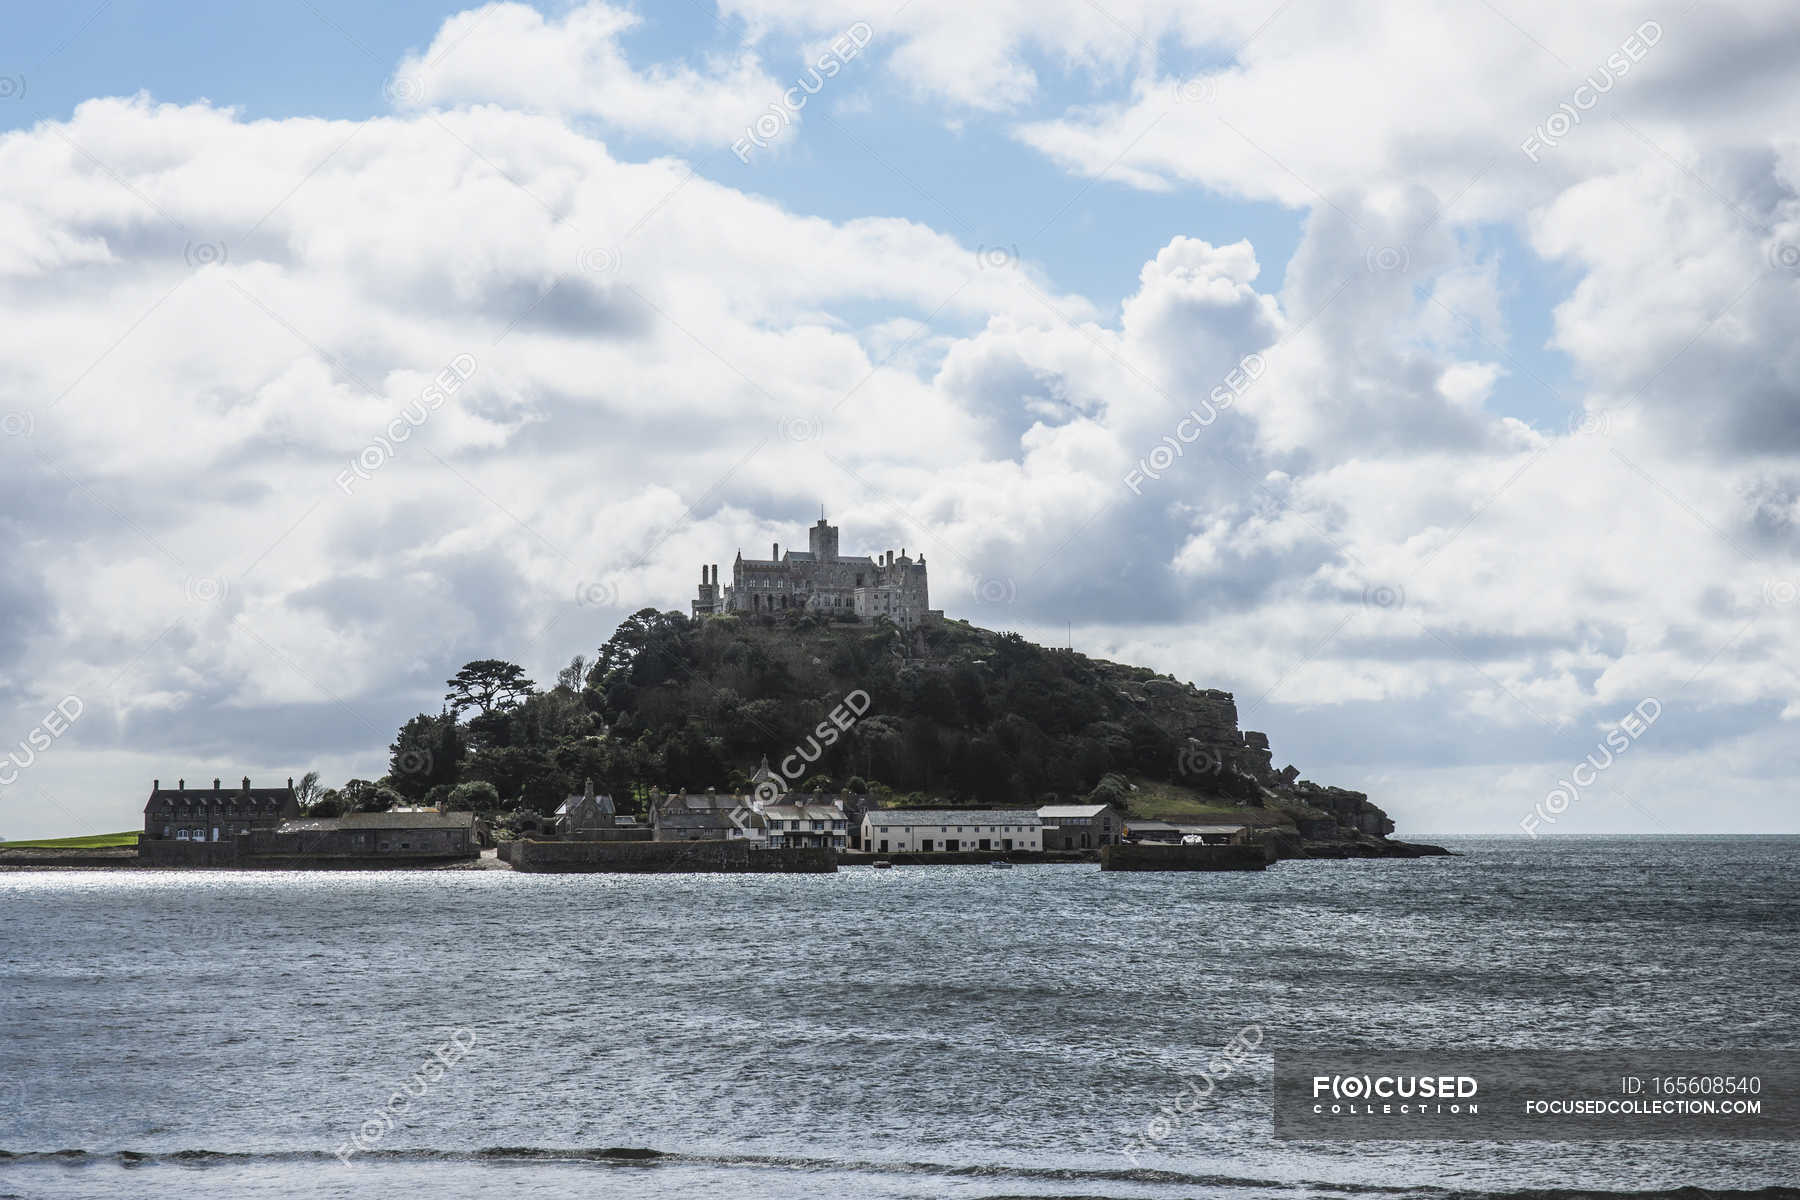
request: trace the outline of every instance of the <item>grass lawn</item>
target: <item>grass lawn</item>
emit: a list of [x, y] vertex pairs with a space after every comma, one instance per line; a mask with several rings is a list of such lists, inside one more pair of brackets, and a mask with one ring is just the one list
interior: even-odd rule
[[137, 830], [118, 833], [99, 834], [74, 837], [0, 842], [0, 851], [11, 849], [87, 849], [136, 848], [138, 836]]
[[1291, 825], [1291, 815], [1281, 810], [1269, 808], [1240, 807], [1229, 800], [1214, 799], [1175, 784], [1141, 778], [1131, 779], [1138, 789], [1130, 794], [1130, 815], [1145, 819], [1187, 824], [1247, 825], [1259, 827], [1274, 825]]

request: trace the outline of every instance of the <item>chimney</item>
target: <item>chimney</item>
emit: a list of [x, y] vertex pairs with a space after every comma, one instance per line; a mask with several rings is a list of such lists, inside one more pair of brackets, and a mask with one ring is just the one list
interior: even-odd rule
[[712, 582], [716, 585], [719, 581], [719, 568], [718, 564], [714, 564], [712, 568]]
[[215, 791], [221, 790], [221, 782], [220, 778], [216, 777], [215, 778], [213, 786]]
[[178, 787], [180, 791], [185, 791], [185, 779], [183, 778], [178, 780]]
[[288, 789], [291, 791], [294, 789], [294, 781], [292, 777], [288, 777], [287, 784]]
[[160, 779], [155, 779], [153, 782], [153, 791], [160, 791]]
[[247, 775], [242, 778], [242, 788], [244, 792], [248, 792], [250, 789], [250, 779]]
[[780, 557], [778, 541], [772, 544], [772, 559], [779, 561]]

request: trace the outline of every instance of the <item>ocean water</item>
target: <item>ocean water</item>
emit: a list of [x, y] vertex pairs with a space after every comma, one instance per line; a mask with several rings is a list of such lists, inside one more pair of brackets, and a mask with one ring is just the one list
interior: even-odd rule
[[[847, 869], [834, 876], [542, 876], [495, 871], [418, 873], [0, 872], [0, 1197], [486, 1196], [754, 1197], [1351, 1197], [1656, 1192], [1686, 1187], [1800, 1197], [1800, 1146], [1734, 1143], [1286, 1143], [1271, 1136], [1269, 1051], [1278, 1046], [1800, 1048], [1800, 839], [1445, 839], [1463, 858], [1279, 864], [1263, 874], [1103, 874], [1091, 866]], [[1262, 1047], [1189, 1118], [1147, 1142], [1146, 1128], [1195, 1071], [1250, 1026]]]

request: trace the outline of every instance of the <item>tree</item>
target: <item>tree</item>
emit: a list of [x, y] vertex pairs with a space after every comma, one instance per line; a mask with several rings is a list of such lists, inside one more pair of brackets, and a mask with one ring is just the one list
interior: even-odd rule
[[1085, 798], [1088, 804], [1109, 804], [1122, 812], [1128, 812], [1130, 805], [1130, 795], [1131, 785], [1125, 777], [1116, 773], [1107, 773]]
[[390, 763], [389, 780], [392, 787], [410, 800], [421, 800], [435, 785], [455, 783], [460, 748], [455, 719], [446, 712], [435, 716], [422, 713], [408, 720], [390, 746]]
[[338, 794], [342, 805], [341, 812], [385, 812], [404, 802], [404, 797], [390, 787], [366, 780], [354, 779], [347, 782]]
[[295, 790], [296, 799], [304, 812], [323, 798], [324, 790], [320, 784], [320, 774], [316, 771], [309, 771], [303, 775]]
[[570, 661], [568, 665], [558, 672], [556, 687], [579, 693], [584, 688], [587, 674], [587, 661], [584, 655], [576, 654]]
[[624, 683], [646, 686], [656, 684], [683, 666], [686, 636], [693, 624], [691, 619], [675, 612], [661, 612], [648, 606], [622, 621], [606, 644], [599, 649], [588, 677], [589, 685], [605, 692]]
[[458, 785], [449, 792], [446, 808], [451, 811], [471, 811], [484, 814], [496, 811], [500, 805], [499, 793], [493, 784], [483, 781], [472, 781]]
[[445, 698], [452, 714], [459, 716], [469, 708], [479, 708], [484, 717], [499, 709], [509, 709], [524, 701], [535, 689], [535, 683], [526, 677], [521, 667], [503, 660], [491, 659], [473, 661], [465, 665], [454, 677], [447, 681], [448, 691]]
[[315, 801], [303, 810], [305, 816], [318, 818], [335, 818], [341, 816], [345, 810], [341, 792], [336, 789], [328, 789], [320, 793]]

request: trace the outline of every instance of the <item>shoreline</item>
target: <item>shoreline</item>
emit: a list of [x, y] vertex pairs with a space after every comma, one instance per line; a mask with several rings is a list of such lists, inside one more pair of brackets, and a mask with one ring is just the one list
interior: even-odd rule
[[[501, 870], [522, 874], [567, 873], [541, 870], [519, 871], [499, 857], [495, 848], [484, 849], [479, 856], [442, 859], [364, 859], [248, 862], [239, 864], [203, 866], [143, 861], [135, 849], [95, 850], [26, 849], [13, 851], [0, 846], [0, 873], [35, 871], [183, 871], [262, 872], [420, 871], [427, 872]], [[1101, 865], [1100, 851], [968, 851], [882, 854], [847, 850], [836, 857], [840, 868], [871, 869], [874, 862], [885, 861], [897, 868], [985, 865], [1001, 860], [1018, 866]], [[1351, 842], [1306, 843], [1293, 838], [1292, 844], [1276, 845], [1269, 866], [1286, 861], [1390, 860], [1464, 856], [1459, 852], [1435, 845], [1386, 839]], [[711, 873], [704, 870], [674, 870], [665, 873]]]

